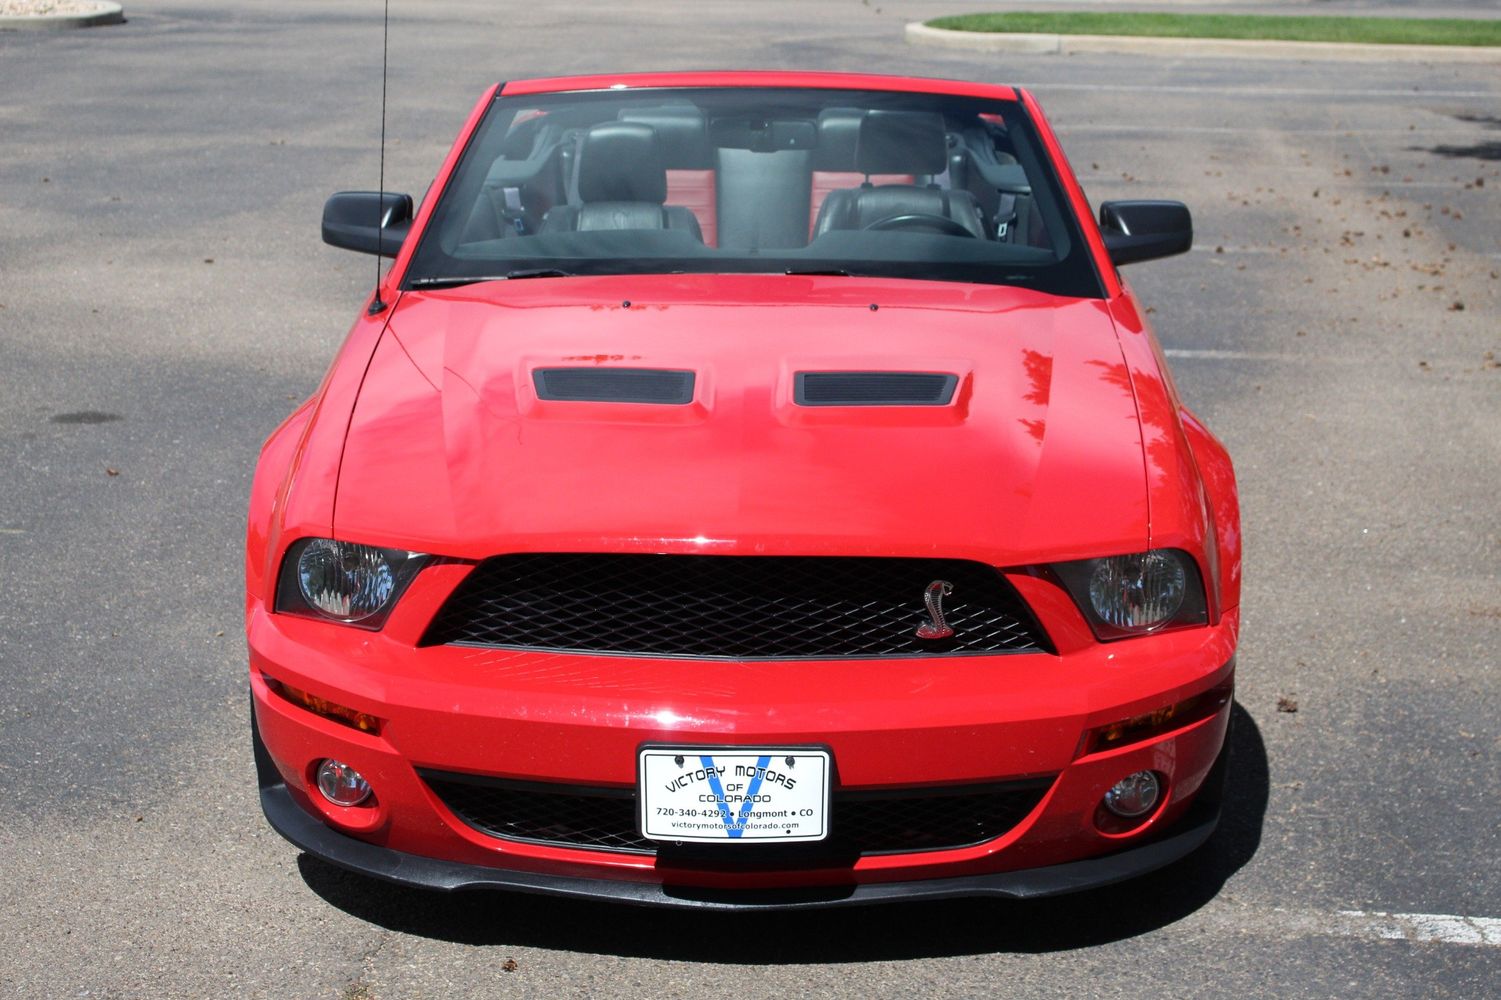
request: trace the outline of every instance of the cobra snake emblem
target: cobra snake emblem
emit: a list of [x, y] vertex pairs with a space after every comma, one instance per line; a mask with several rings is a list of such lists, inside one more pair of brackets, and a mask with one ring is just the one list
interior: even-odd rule
[[945, 580], [935, 580], [925, 588], [924, 599], [927, 612], [931, 620], [920, 625], [915, 633], [918, 638], [928, 640], [945, 639], [954, 636], [954, 629], [947, 624], [943, 613], [942, 600], [953, 592], [953, 584]]

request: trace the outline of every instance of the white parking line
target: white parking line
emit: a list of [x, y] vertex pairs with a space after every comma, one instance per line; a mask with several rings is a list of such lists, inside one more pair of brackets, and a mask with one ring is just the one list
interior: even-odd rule
[[1164, 354], [1171, 359], [1214, 361], [1236, 361], [1290, 363], [1302, 365], [1356, 365], [1372, 363], [1374, 358], [1348, 355], [1318, 355], [1289, 352], [1260, 352], [1212, 349], [1164, 348]]
[[[1245, 135], [1249, 139], [1261, 139], [1263, 134], [1262, 130], [1240, 126], [1160, 125], [1112, 124], [1093, 122], [1072, 123], [1065, 119], [1056, 122], [1058, 130], [1066, 134], [1095, 133], [1120, 134], [1213, 134]], [[1450, 127], [1417, 129], [1395, 128], [1315, 127], [1308, 128], [1284, 127], [1276, 130], [1278, 135], [1353, 137], [1360, 136], [1401, 136], [1415, 139], [1427, 137], [1470, 137], [1478, 134], [1478, 127]]]
[[1194, 252], [1216, 254], [1278, 254], [1288, 247], [1249, 246], [1226, 244], [1220, 244], [1210, 245], [1193, 245], [1190, 249]]
[[1229, 350], [1205, 349], [1164, 348], [1164, 354], [1169, 358], [1196, 360], [1267, 361], [1304, 363], [1310, 361], [1330, 360], [1323, 358], [1313, 358], [1287, 353], [1233, 351]]
[[1419, 944], [1436, 944], [1478, 947], [1501, 947], [1501, 919], [1444, 914], [1398, 913], [1379, 911], [1344, 910], [1331, 913], [1245, 906], [1228, 908], [1204, 918], [1218, 929], [1243, 933], [1247, 930], [1275, 937], [1337, 937], [1376, 941], [1402, 941]]
[[1430, 100], [1435, 98], [1474, 99], [1494, 98], [1497, 92], [1493, 90], [1421, 90], [1416, 88], [1403, 90], [1366, 90], [1229, 86], [1147, 85], [1072, 83], [1041, 81], [1017, 85], [1036, 91], [1094, 91], [1187, 94], [1237, 95], [1254, 97], [1279, 96], [1341, 98], [1403, 98]]
[[1501, 919], [1440, 914], [1388, 913], [1376, 911], [1337, 911], [1333, 932], [1338, 935], [1418, 942], [1501, 947]]
[[[1432, 190], [1458, 193], [1462, 182], [1453, 179], [1445, 181], [1420, 181], [1392, 180], [1385, 177], [1365, 183], [1331, 183], [1320, 178], [1294, 178], [1295, 183], [1308, 183], [1326, 192], [1356, 192], [1364, 194], [1378, 188], [1385, 190], [1397, 189], [1414, 190]], [[1096, 174], [1078, 174], [1077, 179], [1086, 186], [1115, 186], [1122, 189], [1131, 184], [1141, 185], [1139, 181], [1128, 181], [1118, 175]], [[1294, 168], [1283, 171], [1290, 176], [1298, 172]]]

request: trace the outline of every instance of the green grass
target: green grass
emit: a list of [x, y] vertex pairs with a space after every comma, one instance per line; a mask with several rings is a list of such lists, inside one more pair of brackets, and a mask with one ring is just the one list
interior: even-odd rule
[[1248, 39], [1379, 44], [1401, 44], [1501, 46], [1501, 20], [1423, 19], [1360, 17], [1189, 14], [1166, 13], [1019, 12], [948, 16], [926, 22], [931, 27], [963, 31], [1029, 33], [1116, 35], [1228, 39]]

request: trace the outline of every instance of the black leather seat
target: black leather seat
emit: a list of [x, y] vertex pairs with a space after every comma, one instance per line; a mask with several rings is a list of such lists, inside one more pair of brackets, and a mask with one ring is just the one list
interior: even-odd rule
[[622, 121], [595, 125], [583, 135], [577, 155], [577, 192], [579, 204], [558, 205], [547, 212], [541, 223], [540, 232], [620, 230], [683, 230], [702, 240], [701, 228], [690, 209], [664, 205], [667, 194], [666, 170], [656, 131], [648, 124]]
[[814, 238], [832, 230], [883, 228], [935, 231], [984, 238], [985, 232], [979, 203], [970, 192], [943, 188], [935, 184], [913, 184], [873, 185], [868, 179], [873, 174], [902, 174], [935, 177], [946, 172], [948, 157], [947, 138], [941, 114], [897, 111], [869, 111], [860, 121], [855, 153], [856, 169], [868, 178], [861, 187], [831, 192], [822, 204], [814, 228]]

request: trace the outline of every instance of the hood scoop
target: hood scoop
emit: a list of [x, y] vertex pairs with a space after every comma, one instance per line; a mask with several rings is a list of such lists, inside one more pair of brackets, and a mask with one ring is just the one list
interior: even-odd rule
[[794, 396], [796, 404], [803, 406], [946, 406], [952, 401], [958, 382], [958, 375], [942, 373], [903, 372], [882, 371], [878, 372], [797, 372], [795, 376]]
[[662, 405], [687, 405], [693, 401], [696, 372], [689, 370], [634, 368], [567, 367], [534, 368], [533, 383], [539, 400], [554, 401], [657, 404]]

